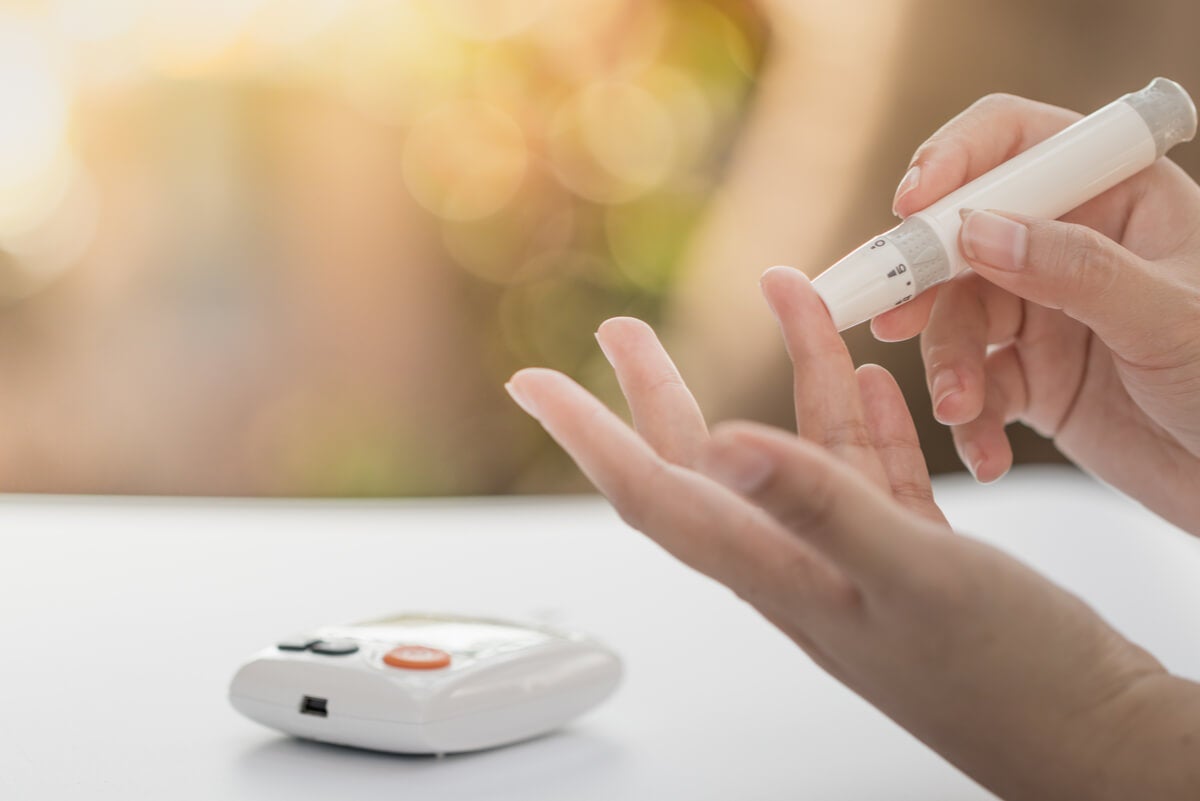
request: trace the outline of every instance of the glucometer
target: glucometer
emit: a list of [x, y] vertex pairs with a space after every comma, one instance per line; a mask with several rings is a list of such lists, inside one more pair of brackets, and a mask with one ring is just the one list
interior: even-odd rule
[[414, 613], [354, 625], [322, 627], [284, 639], [253, 656], [234, 676], [228, 693], [233, 706], [250, 720], [298, 737], [381, 751], [414, 754], [446, 754], [494, 747], [529, 739], [554, 730], [599, 704], [617, 688], [622, 672], [620, 660], [610, 649], [582, 634], [486, 618]]
[[957, 246], [962, 209], [992, 210], [1055, 219], [1154, 163], [1174, 145], [1193, 139], [1197, 129], [1197, 110], [1189, 95], [1177, 82], [1158, 77], [1141, 90], [1122, 97], [977, 178], [859, 247], [818, 276], [812, 284], [824, 301], [839, 332], [903, 304], [929, 288], [950, 279], [968, 267]]

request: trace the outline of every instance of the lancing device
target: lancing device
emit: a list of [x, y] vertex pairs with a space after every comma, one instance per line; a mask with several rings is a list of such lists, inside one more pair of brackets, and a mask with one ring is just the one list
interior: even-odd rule
[[961, 209], [995, 210], [1051, 219], [1057, 218], [1154, 163], [1175, 145], [1192, 139], [1197, 130], [1197, 109], [1186, 91], [1176, 82], [1159, 77], [1138, 92], [1127, 94], [972, 181], [859, 247], [822, 273], [813, 282], [840, 332], [913, 299], [924, 290], [950, 279], [968, 267], [958, 248]]

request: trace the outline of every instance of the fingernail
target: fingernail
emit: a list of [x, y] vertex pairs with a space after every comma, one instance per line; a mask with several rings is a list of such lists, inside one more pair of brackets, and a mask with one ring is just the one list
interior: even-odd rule
[[979, 472], [985, 460], [981, 449], [975, 442], [966, 442], [961, 449], [961, 456], [964, 463], [968, 468], [975, 479], [979, 482]]
[[969, 259], [1000, 270], [1009, 271], [1021, 270], [1025, 265], [1028, 241], [1028, 230], [1023, 224], [1003, 216], [988, 211], [963, 209], [960, 213], [963, 223], [960, 239], [964, 255]]
[[931, 391], [935, 416], [940, 422], [945, 423], [941, 410], [943, 403], [963, 389], [955, 371], [947, 368], [936, 373], [931, 383]]
[[516, 404], [529, 415], [535, 419], [539, 418], [537, 407], [529, 397], [517, 386], [512, 381], [503, 385]]
[[774, 462], [767, 454], [756, 448], [742, 444], [722, 447], [717, 454], [701, 461], [701, 469], [705, 474], [722, 484], [739, 493], [746, 494], [756, 491], [768, 480], [775, 470]]
[[613, 365], [613, 359], [598, 330], [594, 335], [601, 351], [609, 363]]
[[899, 215], [896, 209], [901, 199], [907, 194], [916, 188], [920, 179], [920, 167], [914, 164], [905, 174], [898, 186], [895, 194], [892, 209], [894, 214]]
[[771, 296], [767, 291], [766, 283], [769, 277], [773, 274], [790, 268], [778, 265], [767, 269], [760, 277], [760, 289], [767, 303], [769, 309], [778, 322], [781, 322], [780, 315]]

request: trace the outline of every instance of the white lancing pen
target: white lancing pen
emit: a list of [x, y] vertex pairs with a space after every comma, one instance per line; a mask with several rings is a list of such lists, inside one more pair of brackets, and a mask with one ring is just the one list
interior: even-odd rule
[[1193, 139], [1197, 129], [1197, 109], [1186, 91], [1176, 82], [1159, 77], [1139, 91], [1120, 98], [970, 182], [908, 218], [894, 228], [868, 241], [823, 272], [813, 282], [840, 332], [909, 301], [931, 287], [953, 278], [968, 267], [957, 246], [962, 209], [987, 209], [1054, 220], [1152, 164], [1174, 145]]

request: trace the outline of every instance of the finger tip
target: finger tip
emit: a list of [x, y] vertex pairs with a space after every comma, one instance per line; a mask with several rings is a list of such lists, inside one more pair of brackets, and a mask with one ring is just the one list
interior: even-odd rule
[[736, 420], [718, 422], [712, 428], [710, 434], [710, 440], [725, 440], [737, 436], [739, 432], [744, 431], [753, 424], [744, 421]]
[[904, 338], [896, 335], [896, 333], [892, 330], [894, 326], [892, 319], [886, 315], [882, 315], [871, 320], [869, 325], [870, 331], [874, 338], [878, 341], [888, 343], [899, 341]]
[[856, 368], [855, 373], [859, 391], [865, 403], [873, 403], [887, 398], [894, 393], [899, 392], [899, 385], [892, 373], [881, 365], [871, 363], [867, 363]]
[[516, 371], [505, 384], [506, 388], [512, 386], [521, 390], [534, 389], [547, 383], [565, 378], [563, 374], [555, 370], [541, 367], [527, 367]]
[[989, 485], [997, 482], [1007, 475], [1011, 467], [1011, 460], [1005, 461], [997, 459], [986, 460], [979, 466], [975, 476], [977, 483], [984, 485]]
[[972, 376], [962, 379], [957, 389], [948, 392], [943, 396], [934, 399], [932, 412], [936, 420], [943, 425], [952, 426], [964, 425], [977, 419], [983, 413], [984, 399], [981, 388], [983, 382], [977, 380]]
[[871, 320], [871, 332], [879, 342], [899, 342], [908, 340], [920, 334], [926, 325], [936, 294], [936, 287], [905, 304], [881, 314]]
[[925, 185], [927, 180], [923, 174], [921, 184], [897, 196], [894, 201], [892, 210], [894, 215], [901, 219], [905, 219], [915, 213], [922, 210], [933, 201]]
[[648, 324], [637, 318], [625, 316], [620, 316], [607, 319], [600, 324], [595, 332], [595, 336], [607, 356], [609, 351], [607, 346], [611, 345], [625, 338], [638, 336], [652, 330]]
[[995, 476], [986, 478], [979, 479], [979, 483], [982, 485], [989, 485], [994, 484], [1000, 481], [1008, 474], [1009, 470], [1007, 467], [998, 472]]
[[911, 193], [907, 193], [896, 198], [893, 204], [892, 211], [893, 215], [902, 220], [906, 219], [910, 215], [915, 211], [910, 200]]
[[874, 385], [880, 382], [891, 382], [893, 378], [891, 373], [881, 365], [873, 363], [864, 363], [856, 368], [855, 372], [861, 381]]
[[597, 342], [606, 359], [615, 367], [620, 360], [639, 347], [639, 343], [658, 339], [652, 327], [644, 321], [633, 317], [614, 317], [606, 320], [598, 327], [594, 335]]
[[765, 290], [769, 287], [786, 282], [798, 280], [805, 282], [809, 282], [807, 275], [802, 271], [790, 266], [784, 265], [775, 265], [765, 270], [760, 277], [760, 285]]
[[534, 418], [538, 419], [538, 408], [529, 387], [520, 380], [522, 371], [518, 371], [508, 382], [504, 384], [504, 388], [511, 398], [525, 413]]
[[708, 444], [712, 447], [719, 449], [741, 444], [773, 440], [779, 434], [778, 430], [764, 424], [743, 420], [733, 420], [719, 423], [711, 430]]
[[961, 402], [961, 392], [954, 392], [934, 402], [933, 417], [941, 424], [947, 426], [960, 425], [969, 422], [974, 418], [965, 415]]
[[786, 308], [791, 314], [797, 311], [814, 312], [818, 307], [825, 316], [829, 317], [828, 309], [816, 291], [809, 276], [802, 271], [792, 267], [776, 266], [765, 271], [760, 281], [761, 288], [768, 304], [777, 315]]
[[638, 318], [630, 316], [614, 316], [603, 321], [598, 327], [596, 334], [630, 328], [649, 328], [650, 326], [644, 321]]
[[978, 484], [985, 485], [995, 483], [1008, 473], [1013, 463], [1013, 456], [1006, 438], [991, 443], [988, 448], [976, 441], [964, 443], [960, 449], [960, 457]]

